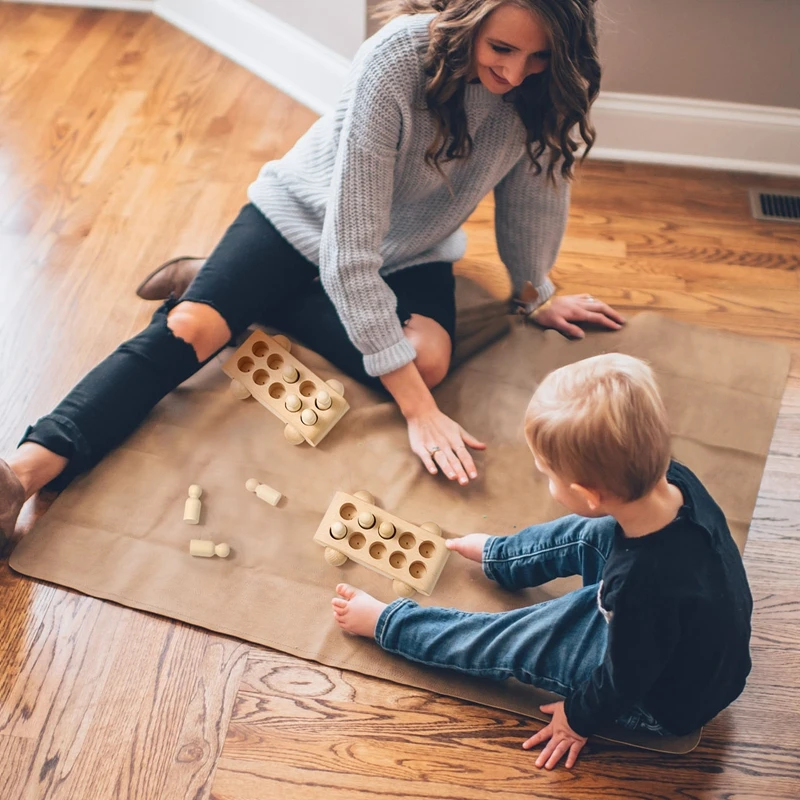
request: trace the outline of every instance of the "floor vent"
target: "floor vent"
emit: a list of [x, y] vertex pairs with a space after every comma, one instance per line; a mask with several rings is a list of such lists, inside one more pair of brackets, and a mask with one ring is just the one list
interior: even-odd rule
[[800, 192], [784, 192], [778, 193], [761, 189], [750, 189], [749, 192], [752, 214], [754, 218], [762, 220], [800, 223]]

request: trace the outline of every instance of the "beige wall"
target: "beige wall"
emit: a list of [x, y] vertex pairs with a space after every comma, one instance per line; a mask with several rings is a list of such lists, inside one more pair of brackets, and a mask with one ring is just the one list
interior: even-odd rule
[[366, 35], [366, 0], [247, 0], [252, 4], [265, 10], [337, 52], [349, 58], [353, 56]]
[[[800, 108], [800, 0], [599, 0], [600, 48], [604, 71], [603, 89], [607, 91], [694, 98], [796, 108]], [[373, 6], [377, 0], [369, 0], [368, 5]], [[370, 33], [376, 29], [370, 22]]]
[[673, 96], [800, 108], [800, 0], [600, 0], [601, 54], [604, 70], [603, 90], [610, 91]]

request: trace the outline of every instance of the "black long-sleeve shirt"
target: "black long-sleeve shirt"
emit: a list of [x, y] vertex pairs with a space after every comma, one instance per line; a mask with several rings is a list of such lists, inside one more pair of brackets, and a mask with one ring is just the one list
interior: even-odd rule
[[627, 538], [617, 524], [614, 546], [604, 568], [597, 602], [609, 625], [607, 650], [603, 662], [594, 671], [589, 681], [567, 697], [565, 709], [570, 726], [580, 735], [587, 735], [636, 706], [642, 707], [674, 734], [681, 735], [700, 727], [736, 699], [742, 691], [751, 668], [749, 648], [752, 599], [742, 561], [723, 514], [696, 476], [686, 467], [673, 461], [666, 477], [683, 492], [684, 504], [675, 520], [659, 531], [637, 538]]

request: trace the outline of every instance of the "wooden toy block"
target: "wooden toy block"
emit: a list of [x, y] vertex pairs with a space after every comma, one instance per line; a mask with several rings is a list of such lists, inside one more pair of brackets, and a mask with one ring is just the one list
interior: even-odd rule
[[400, 518], [375, 505], [375, 500], [368, 492], [360, 491], [352, 495], [341, 491], [335, 494], [314, 536], [314, 541], [325, 548], [325, 559], [330, 565], [339, 566], [350, 559], [357, 563], [392, 579], [395, 593], [404, 597], [410, 597], [417, 591], [427, 596], [431, 594], [450, 554], [441, 535], [441, 528], [435, 523], [424, 523], [418, 526]]
[[188, 492], [189, 497], [185, 502], [183, 520], [188, 524], [196, 525], [199, 524], [201, 509], [201, 503], [200, 498], [202, 494], [202, 488], [198, 485], [194, 484], [189, 487]]
[[223, 365], [223, 370], [231, 379], [231, 391], [237, 399], [245, 399], [251, 396], [285, 423], [284, 436], [292, 445], [306, 442], [315, 447], [350, 408], [344, 397], [344, 386], [334, 378], [325, 382], [290, 354], [291, 344], [283, 335], [273, 337], [256, 330]]
[[268, 485], [259, 483], [256, 479], [252, 478], [247, 480], [245, 485], [247, 490], [256, 494], [256, 496], [265, 502], [273, 506], [277, 505], [281, 498], [282, 494]]
[[215, 556], [222, 558], [226, 558], [230, 553], [230, 548], [228, 544], [222, 543], [215, 545], [213, 541], [207, 540], [191, 539], [189, 549], [191, 555], [197, 557], [204, 557], [209, 558]]

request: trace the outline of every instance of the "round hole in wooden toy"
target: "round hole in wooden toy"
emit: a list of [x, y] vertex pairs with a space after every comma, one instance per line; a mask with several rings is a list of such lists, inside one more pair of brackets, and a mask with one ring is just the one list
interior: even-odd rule
[[392, 567], [396, 569], [402, 569], [405, 565], [407, 560], [405, 555], [398, 551], [394, 551], [390, 556], [389, 561]]
[[414, 561], [409, 567], [409, 572], [414, 578], [418, 579], [422, 579], [425, 575], [427, 571], [425, 564], [419, 561]]
[[348, 540], [349, 545], [354, 549], [361, 549], [366, 543], [366, 537], [361, 533], [353, 533]]
[[301, 383], [298, 389], [299, 393], [304, 397], [311, 397], [315, 394], [316, 390], [316, 386], [314, 382], [309, 380]]
[[268, 367], [272, 370], [279, 370], [283, 367], [284, 360], [282, 356], [278, 354], [273, 354], [267, 359], [267, 363]]
[[351, 520], [355, 518], [358, 512], [355, 505], [351, 503], [345, 503], [340, 507], [339, 512], [339, 516], [343, 519], [347, 520]]
[[416, 544], [416, 539], [414, 535], [409, 532], [404, 532], [400, 537], [398, 541], [399, 544], [403, 549], [408, 550], [412, 549]]
[[374, 542], [369, 549], [369, 553], [371, 557], [377, 560], [381, 559], [385, 556], [386, 552], [386, 548], [384, 544], [380, 542]]
[[247, 357], [243, 357], [238, 360], [237, 367], [241, 373], [248, 373], [252, 370], [254, 366], [254, 362], [251, 358]]
[[269, 351], [269, 347], [267, 343], [263, 341], [258, 341], [253, 344], [252, 349], [252, 354], [258, 358], [262, 358], [266, 356], [267, 352]]
[[253, 378], [253, 382], [258, 385], [261, 386], [265, 385], [269, 379], [269, 374], [266, 370], [260, 369], [254, 373]]
[[429, 541], [423, 541], [419, 546], [419, 551], [421, 555], [425, 558], [431, 558], [435, 553], [435, 546], [433, 542]]
[[268, 391], [271, 397], [275, 399], [280, 399], [286, 392], [286, 388], [282, 383], [274, 382], [269, 387]]

